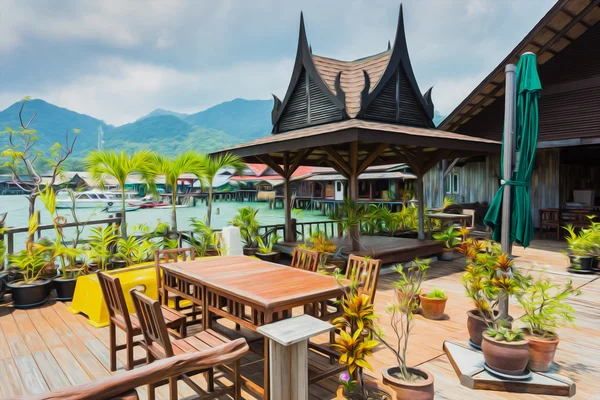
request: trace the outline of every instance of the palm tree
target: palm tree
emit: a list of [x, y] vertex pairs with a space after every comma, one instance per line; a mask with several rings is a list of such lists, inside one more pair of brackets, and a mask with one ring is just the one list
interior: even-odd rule
[[100, 188], [105, 188], [104, 181], [106, 177], [110, 176], [117, 180], [122, 193], [122, 213], [121, 236], [127, 238], [126, 215], [125, 190], [125, 184], [128, 177], [136, 172], [141, 175], [142, 179], [147, 185], [150, 191], [154, 191], [154, 186], [156, 175], [156, 169], [153, 161], [155, 157], [154, 153], [148, 150], [137, 151], [130, 155], [123, 151], [119, 152], [108, 150], [103, 150], [99, 151], [92, 151], [86, 159], [86, 164], [91, 176], [93, 183]]
[[212, 204], [213, 184], [214, 180], [220, 170], [227, 168], [233, 168], [236, 172], [240, 172], [245, 166], [245, 164], [240, 157], [230, 154], [226, 154], [215, 157], [205, 156], [203, 160], [205, 175], [205, 181], [208, 185], [209, 193], [207, 203], [207, 211], [206, 222], [209, 227], [211, 224]]
[[176, 202], [177, 196], [177, 185], [179, 177], [185, 173], [192, 173], [200, 180], [204, 179], [204, 158], [198, 153], [193, 151], [189, 151], [170, 159], [160, 156], [156, 156], [156, 166], [158, 174], [164, 175], [165, 179], [165, 184], [172, 189], [172, 219], [171, 226], [173, 231], [177, 232]]

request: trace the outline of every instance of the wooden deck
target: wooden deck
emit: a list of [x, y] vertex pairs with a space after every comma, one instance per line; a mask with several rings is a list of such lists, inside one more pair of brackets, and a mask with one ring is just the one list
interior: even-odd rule
[[[88, 325], [84, 316], [69, 314], [64, 303], [52, 303], [42, 308], [30, 310], [15, 310], [7, 306], [0, 308], [0, 395], [5, 398], [44, 391], [108, 376], [108, 328], [97, 329]], [[558, 371], [577, 383], [577, 399], [596, 399], [600, 390], [600, 302], [600, 281], [597, 275], [574, 275], [566, 273], [567, 258], [558, 251], [562, 248], [555, 242], [536, 241], [530, 249], [515, 248], [516, 265], [537, 275], [544, 268], [557, 280], [573, 279], [576, 285], [581, 287], [583, 295], [570, 301], [577, 313], [577, 328], [565, 328], [560, 331], [561, 341], [556, 357]], [[424, 288], [442, 287], [449, 296], [446, 319], [439, 321], [426, 320], [417, 315], [408, 355], [410, 364], [419, 365], [435, 375], [436, 399], [551, 399], [559, 397], [471, 390], [461, 386], [441, 347], [445, 339], [463, 341], [467, 339], [465, 312], [472, 306], [464, 296], [460, 278], [465, 263], [462, 258], [449, 262], [437, 262], [433, 264]], [[382, 326], [389, 331], [389, 318], [385, 312], [385, 306], [392, 299], [394, 275], [384, 272], [379, 282], [376, 305]], [[337, 385], [333, 378], [310, 386], [310, 399], [332, 399]], [[260, 383], [262, 368], [257, 355], [250, 355], [244, 359], [243, 373]], [[381, 369], [394, 363], [390, 351], [380, 347], [375, 353], [372, 363], [378, 376]], [[180, 382], [181, 396], [192, 398], [192, 391]], [[167, 399], [166, 387], [158, 390], [158, 398]], [[515, 318], [521, 315], [519, 309], [513, 306], [511, 313]], [[311, 362], [327, 364], [324, 359], [313, 357]], [[145, 398], [145, 388], [139, 388], [141, 396]], [[256, 398], [244, 392], [244, 399]], [[124, 366], [120, 364], [117, 373], [121, 373]], [[142, 356], [142, 351], [138, 349], [137, 356]]]
[[[370, 256], [376, 259], [381, 259], [384, 264], [402, 262], [406, 262], [418, 257], [423, 258], [434, 256], [442, 251], [442, 244], [434, 240], [426, 240], [420, 241], [416, 239], [382, 236], [360, 236], [361, 249], [356, 252], [352, 251], [353, 254], [361, 256]], [[277, 246], [284, 254], [291, 254], [295, 246], [305, 243], [301, 241], [295, 242], [280, 242]], [[346, 254], [350, 252], [351, 246], [348, 238], [343, 238], [335, 237], [331, 239], [338, 247], [345, 247], [343, 251]]]

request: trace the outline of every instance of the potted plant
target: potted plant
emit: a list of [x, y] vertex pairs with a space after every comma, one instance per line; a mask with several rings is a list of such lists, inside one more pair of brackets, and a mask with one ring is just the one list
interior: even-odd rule
[[454, 259], [454, 250], [459, 242], [460, 233], [455, 227], [451, 226], [446, 229], [439, 232], [433, 234], [433, 238], [444, 243], [444, 248], [442, 253], [439, 260], [450, 261]]
[[[517, 294], [526, 278], [522, 276], [516, 271], [512, 270], [513, 260], [506, 254], [501, 252], [499, 245], [490, 242], [482, 243], [468, 238], [458, 249], [466, 255], [467, 263], [466, 271], [461, 278], [467, 295], [473, 302], [476, 308], [467, 312], [467, 326], [470, 337], [470, 344], [477, 348], [481, 346], [483, 332], [489, 327], [496, 327], [501, 318], [499, 307], [502, 292], [509, 296]], [[508, 322], [512, 321], [512, 317], [508, 316]]]
[[258, 258], [264, 261], [273, 262], [279, 262], [280, 251], [274, 251], [273, 247], [281, 237], [274, 232], [266, 237], [266, 243], [259, 235], [257, 238], [258, 244], [258, 248], [255, 254]]
[[257, 239], [258, 235], [259, 223], [256, 217], [258, 209], [251, 207], [245, 207], [238, 209], [238, 213], [234, 216], [231, 222], [232, 225], [240, 228], [240, 234], [245, 245], [243, 250], [245, 255], [253, 255], [256, 253], [258, 244]]
[[90, 233], [88, 237], [88, 242], [86, 250], [88, 261], [88, 267], [92, 270], [100, 269], [104, 271], [109, 268], [109, 261], [112, 256], [112, 251], [119, 238], [118, 229], [115, 225], [110, 225], [104, 228], [100, 227], [94, 227], [90, 228]]
[[[333, 323], [339, 331], [339, 335], [332, 347], [341, 353], [339, 361], [348, 370], [340, 376], [340, 385], [338, 389], [336, 399], [396, 399], [395, 393], [390, 388], [383, 385], [374, 380], [366, 380], [364, 374], [364, 368], [374, 371], [367, 358], [372, 355], [373, 349], [380, 344], [374, 337], [376, 333], [374, 305], [370, 301], [369, 296], [361, 292], [356, 274], [351, 274], [350, 286], [344, 288], [344, 295], [341, 302], [342, 315], [334, 319]], [[342, 275], [338, 273], [334, 278], [341, 279]]]
[[425, 293], [419, 294], [421, 310], [424, 317], [428, 319], [438, 320], [443, 318], [446, 304], [447, 300], [447, 296], [444, 290], [439, 288], [435, 288]]
[[338, 268], [340, 272], [344, 272], [346, 261], [341, 255], [335, 243], [327, 237], [326, 233], [319, 231], [314, 231], [305, 243], [298, 247], [309, 249], [319, 253], [319, 270], [329, 274], [331, 274]]
[[26, 248], [10, 256], [9, 261], [10, 267], [16, 267], [20, 272], [20, 277], [12, 281], [5, 283], [12, 293], [13, 303], [15, 307], [31, 307], [45, 303], [51, 288], [51, 279], [42, 277], [43, 269], [50, 264], [54, 265], [55, 258], [61, 252], [48, 246], [45, 242], [41, 244], [33, 242], [33, 237], [39, 225], [38, 220], [39, 211], [36, 211], [29, 220], [28, 238], [26, 244]]
[[190, 243], [195, 250], [197, 255], [201, 257], [206, 256], [218, 256], [218, 250], [215, 241], [215, 233], [208, 224], [196, 218], [191, 218], [192, 231], [190, 235]]
[[594, 270], [594, 262], [597, 258], [594, 253], [595, 245], [592, 239], [595, 237], [595, 232], [590, 229], [582, 229], [577, 233], [573, 225], [569, 224], [563, 228], [569, 233], [565, 238], [568, 244], [570, 252], [568, 256], [570, 260], [570, 269], [572, 272], [587, 273], [592, 273]]
[[489, 327], [483, 335], [482, 350], [486, 364], [490, 368], [495, 371], [505, 375], [518, 376], [523, 375], [527, 366], [529, 359], [529, 345], [522, 332], [518, 329], [513, 329], [500, 325], [496, 327]]
[[56, 293], [56, 299], [60, 301], [68, 301], [72, 300], [75, 290], [78, 277], [86, 272], [86, 268], [81, 258], [85, 251], [80, 245], [79, 247], [67, 248], [64, 249], [65, 254], [61, 258], [62, 264], [60, 268], [60, 274], [54, 278], [53, 283]]
[[553, 283], [549, 277], [542, 276], [538, 279], [533, 280], [517, 298], [526, 315], [520, 319], [525, 325], [525, 337], [529, 344], [529, 367], [532, 371], [545, 372], [550, 370], [559, 341], [557, 331], [560, 325], [574, 323], [574, 309], [564, 301], [571, 296], [578, 296], [582, 292], [578, 289], [574, 288], [571, 281], [564, 284]]
[[396, 345], [383, 337], [383, 332], [377, 331], [376, 338], [392, 351], [396, 359], [396, 366], [382, 370], [383, 382], [394, 390], [399, 399], [434, 399], [434, 378], [432, 374], [420, 368], [408, 366], [407, 353], [410, 334], [414, 323], [413, 315], [417, 310], [417, 305], [413, 298], [420, 293], [422, 284], [426, 276], [426, 271], [429, 267], [429, 260], [414, 260], [407, 269], [401, 265], [395, 266], [395, 271], [400, 275], [394, 285], [397, 293], [394, 301], [388, 307], [388, 312], [391, 317], [391, 323], [395, 336]]

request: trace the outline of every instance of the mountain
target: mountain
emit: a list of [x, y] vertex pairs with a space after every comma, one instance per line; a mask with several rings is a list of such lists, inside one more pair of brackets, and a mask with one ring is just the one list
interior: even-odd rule
[[[23, 113], [24, 124], [35, 114], [35, 118], [29, 127], [36, 130], [40, 139], [36, 147], [45, 150], [57, 142], [64, 144], [66, 131], [72, 136], [72, 129], [80, 129], [76, 144], [76, 149], [84, 149], [95, 148], [97, 144], [98, 130], [101, 127], [105, 133], [110, 131], [114, 127], [98, 119], [63, 108], [51, 104], [39, 99], [27, 101]], [[18, 113], [22, 102], [17, 102], [0, 112], [0, 131], [4, 131], [7, 126], [16, 131], [20, 129]], [[4, 136], [0, 136], [0, 145], [2, 148], [8, 139]]]
[[154, 117], [156, 116], [171, 115], [181, 119], [185, 119], [185, 118], [189, 117], [189, 114], [175, 112], [173, 111], [160, 108], [155, 109], [155, 110], [144, 116], [139, 118], [137, 121], [139, 121], [148, 118]]
[[272, 131], [271, 118], [271, 112], [273, 105], [272, 100], [248, 100], [236, 98], [237, 99], [219, 104], [208, 109], [191, 115], [185, 119], [190, 124], [201, 127], [208, 127], [226, 132], [239, 139], [240, 143], [246, 141], [256, 139], [267, 135]]

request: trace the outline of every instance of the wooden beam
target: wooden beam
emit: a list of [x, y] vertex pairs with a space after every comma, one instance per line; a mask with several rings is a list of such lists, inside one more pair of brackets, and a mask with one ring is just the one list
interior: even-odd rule
[[455, 158], [451, 163], [443, 172], [444, 179], [447, 175], [448, 175], [458, 162], [461, 159], [459, 158]]
[[422, 174], [425, 174], [442, 160], [448, 158], [449, 158], [449, 156], [452, 152], [451, 150], [441, 149], [435, 154], [430, 157], [424, 164], [421, 171]]
[[422, 166], [417, 155], [412, 152], [406, 148], [398, 146], [393, 149], [400, 155], [407, 159], [409, 165], [415, 174], [417, 175], [421, 173]]
[[359, 167], [358, 168], [358, 174], [360, 174], [366, 170], [370, 165], [383, 151], [389, 147], [389, 145], [384, 143], [382, 143], [377, 146], [374, 151], [371, 152], [367, 157], [363, 159]]
[[337, 152], [337, 151], [330, 146], [326, 146], [323, 148], [326, 152], [334, 161], [337, 166], [341, 169], [345, 171], [347, 175], [351, 175], [352, 171], [349, 165]]
[[265, 155], [255, 156], [255, 157], [264, 164], [265, 164], [271, 168], [277, 173], [283, 177], [285, 178], [286, 175], [284, 169], [283, 169], [267, 154], [263, 154]]
[[313, 148], [308, 148], [310, 149], [305, 149], [298, 154], [291, 164], [287, 171], [288, 177], [291, 177], [292, 175], [297, 169], [301, 164], [301, 163], [305, 161], [312, 152]]
[[464, 119], [468, 117], [477, 109], [493, 96], [499, 91], [503, 88], [503, 85], [496, 84], [495, 82], [491, 81], [489, 84], [495, 85], [494, 89], [493, 89], [479, 101], [475, 105], [467, 104], [473, 106], [466, 113], [462, 114], [456, 122], [452, 124], [452, 128], [449, 130], [452, 130], [459, 126]]

